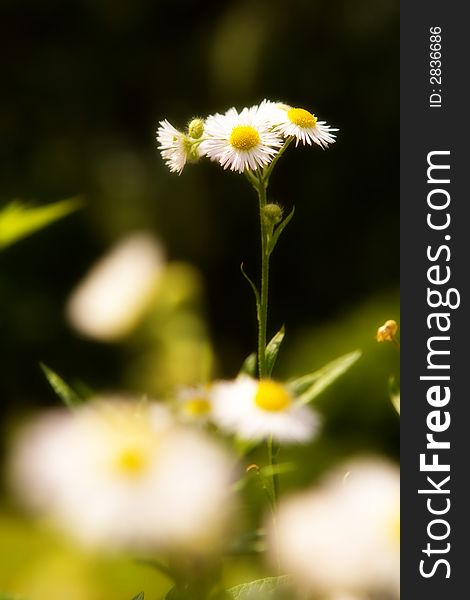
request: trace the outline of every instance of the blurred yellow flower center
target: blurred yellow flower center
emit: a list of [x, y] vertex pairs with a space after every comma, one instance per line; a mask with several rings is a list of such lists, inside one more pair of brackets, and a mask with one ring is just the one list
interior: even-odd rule
[[133, 448], [128, 447], [122, 450], [117, 459], [117, 467], [119, 472], [126, 475], [140, 475], [147, 465], [147, 458], [141, 449]]
[[250, 150], [259, 144], [260, 138], [258, 131], [254, 127], [250, 126], [245, 126], [241, 125], [233, 128], [231, 133], [229, 142], [233, 147], [237, 149], [246, 151]]
[[278, 412], [284, 410], [290, 405], [292, 400], [290, 394], [282, 385], [270, 380], [263, 380], [258, 384], [258, 388], [255, 397], [255, 402], [258, 407], [270, 412]]
[[189, 400], [185, 403], [185, 410], [190, 414], [196, 416], [200, 416], [208, 414], [210, 411], [210, 404], [208, 400], [202, 397], [200, 398], [193, 398]]
[[317, 121], [317, 118], [307, 110], [300, 108], [290, 108], [287, 114], [289, 120], [296, 125], [303, 128], [309, 128], [314, 127]]

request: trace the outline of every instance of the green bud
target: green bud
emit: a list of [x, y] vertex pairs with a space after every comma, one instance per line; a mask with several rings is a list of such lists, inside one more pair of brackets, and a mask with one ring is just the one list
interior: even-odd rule
[[198, 139], [203, 135], [204, 131], [204, 123], [203, 119], [195, 118], [188, 125], [188, 135], [194, 139]]
[[264, 206], [263, 211], [263, 215], [265, 222], [269, 225], [274, 226], [281, 222], [283, 215], [283, 210], [279, 205], [271, 203], [273, 204], [268, 204]]
[[196, 162], [199, 160], [198, 143], [191, 138], [184, 136], [183, 139], [184, 148], [186, 153], [187, 159], [190, 162]]

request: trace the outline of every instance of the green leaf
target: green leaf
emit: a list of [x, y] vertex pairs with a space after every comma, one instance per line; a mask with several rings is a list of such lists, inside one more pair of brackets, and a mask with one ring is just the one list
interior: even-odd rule
[[291, 211], [285, 219], [278, 225], [273, 234], [270, 240], [268, 250], [270, 255], [272, 253], [276, 245], [281, 234], [293, 217], [295, 212], [295, 207], [293, 207]]
[[36, 207], [29, 206], [19, 201], [12, 201], [0, 211], [0, 250], [33, 233], [64, 217], [82, 206], [82, 200], [77, 197], [50, 204]]
[[286, 599], [285, 592], [286, 585], [290, 579], [286, 576], [282, 576], [278, 577], [270, 577], [234, 587], [228, 590], [228, 597], [234, 600], [277, 600]]
[[20, 596], [8, 594], [6, 593], [0, 592], [0, 600], [21, 600]]
[[400, 389], [394, 377], [392, 375], [389, 379], [389, 396], [392, 404], [399, 416], [400, 414]]
[[261, 477], [270, 478], [274, 475], [279, 475], [295, 471], [297, 467], [295, 463], [291, 462], [286, 462], [282, 463], [279, 463], [271, 465], [268, 465], [264, 467], [260, 468], [259, 473]]
[[73, 408], [81, 404], [82, 400], [74, 390], [56, 373], [44, 364], [40, 362], [40, 366], [47, 380], [54, 391], [68, 408]]
[[256, 353], [251, 353], [245, 360], [242, 365], [240, 369], [239, 374], [243, 374], [248, 375], [252, 377], [256, 377], [257, 367], [257, 357]]
[[272, 371], [277, 358], [280, 347], [285, 335], [285, 329], [283, 325], [279, 332], [271, 339], [267, 346], [266, 351], [266, 367], [268, 376], [271, 376]]
[[289, 387], [302, 404], [306, 404], [310, 402], [320, 394], [336, 380], [342, 375], [358, 360], [362, 353], [359, 349], [340, 357], [327, 364], [319, 370], [312, 373], [288, 382]]
[[142, 592], [140, 593], [131, 600], [144, 600], [144, 592]]
[[245, 271], [242, 263], [240, 267], [241, 272], [250, 285], [253, 291], [255, 297], [257, 312], [258, 317], [259, 319], [260, 305], [260, 296], [257, 287]]

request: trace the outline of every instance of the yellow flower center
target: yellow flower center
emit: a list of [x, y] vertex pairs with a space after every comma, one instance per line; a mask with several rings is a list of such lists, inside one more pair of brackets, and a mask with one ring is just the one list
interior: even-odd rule
[[122, 474], [131, 476], [140, 475], [145, 469], [147, 465], [147, 458], [142, 450], [134, 447], [129, 447], [123, 449], [117, 457], [116, 464], [118, 471]]
[[235, 126], [232, 130], [229, 141], [231, 145], [235, 148], [239, 150], [248, 151], [258, 145], [260, 141], [260, 137], [258, 131], [254, 127], [250, 126], [238, 125], [240, 126]]
[[259, 382], [255, 398], [255, 404], [262, 409], [271, 412], [279, 412], [284, 410], [291, 404], [292, 400], [291, 396], [284, 386], [271, 380], [263, 380]]
[[300, 108], [290, 108], [287, 114], [288, 119], [294, 124], [302, 128], [309, 128], [314, 127], [317, 121], [317, 118], [307, 110]]
[[192, 398], [185, 403], [185, 409], [188, 414], [195, 416], [202, 416], [208, 414], [210, 411], [210, 404], [208, 400], [202, 397]]

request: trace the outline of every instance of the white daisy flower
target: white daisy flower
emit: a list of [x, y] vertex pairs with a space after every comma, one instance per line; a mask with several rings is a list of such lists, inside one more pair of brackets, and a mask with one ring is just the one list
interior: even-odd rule
[[210, 420], [212, 412], [212, 404], [210, 396], [210, 387], [201, 385], [194, 387], [184, 387], [179, 389], [177, 395], [176, 406], [175, 406], [177, 414], [182, 421], [193, 424], [205, 424]]
[[157, 141], [160, 143], [158, 147], [165, 162], [171, 172], [176, 172], [180, 175], [185, 165], [188, 160], [196, 160], [199, 156], [198, 144], [196, 144], [186, 135], [178, 130], [166, 120], [160, 121], [160, 125], [157, 131]]
[[214, 161], [218, 161], [224, 169], [228, 168], [241, 173], [247, 169], [255, 170], [269, 164], [283, 143], [279, 133], [274, 132], [270, 123], [266, 121], [265, 111], [258, 106], [244, 108], [239, 114], [235, 108], [229, 109], [224, 115], [217, 113], [206, 118], [204, 134], [205, 138], [200, 147], [201, 153], [207, 156]]
[[317, 117], [306, 109], [293, 107], [282, 103], [275, 103], [267, 101], [264, 107], [264, 112], [265, 118], [270, 119], [275, 131], [279, 132], [284, 138], [293, 137], [296, 139], [296, 146], [300, 143], [310, 145], [314, 143], [325, 149], [331, 144], [335, 142], [335, 133], [338, 129], [332, 128], [323, 121], [318, 121]]
[[113, 341], [123, 337], [131, 332], [152, 302], [164, 268], [164, 254], [161, 246], [150, 234], [143, 232], [135, 232], [120, 241], [91, 268], [69, 297], [66, 309], [68, 320], [79, 332], [89, 337], [102, 341]]
[[213, 408], [213, 421], [223, 430], [247, 440], [256, 440], [271, 437], [277, 441], [288, 443], [302, 443], [312, 439], [319, 427], [319, 417], [309, 408], [298, 403], [287, 388], [278, 382], [268, 379], [259, 381], [247, 376], [241, 376], [233, 381], [215, 383], [211, 389], [211, 396]]
[[268, 544], [273, 565], [279, 558], [287, 572], [291, 573], [300, 587], [306, 590], [314, 590], [323, 597], [369, 597], [374, 594], [399, 597], [399, 471], [396, 466], [381, 459], [355, 460], [336, 471], [321, 485], [309, 491], [287, 498], [280, 503], [276, 520], [277, 528], [275, 532], [269, 523]]
[[72, 412], [58, 411], [47, 413], [27, 426], [19, 435], [13, 448], [11, 467], [12, 481], [17, 492], [27, 506], [49, 517], [59, 526], [85, 545], [107, 549], [208, 551], [220, 547], [232, 504], [232, 462], [221, 448], [202, 433], [178, 427], [164, 407], [153, 403], [108, 401], [93, 402]]

